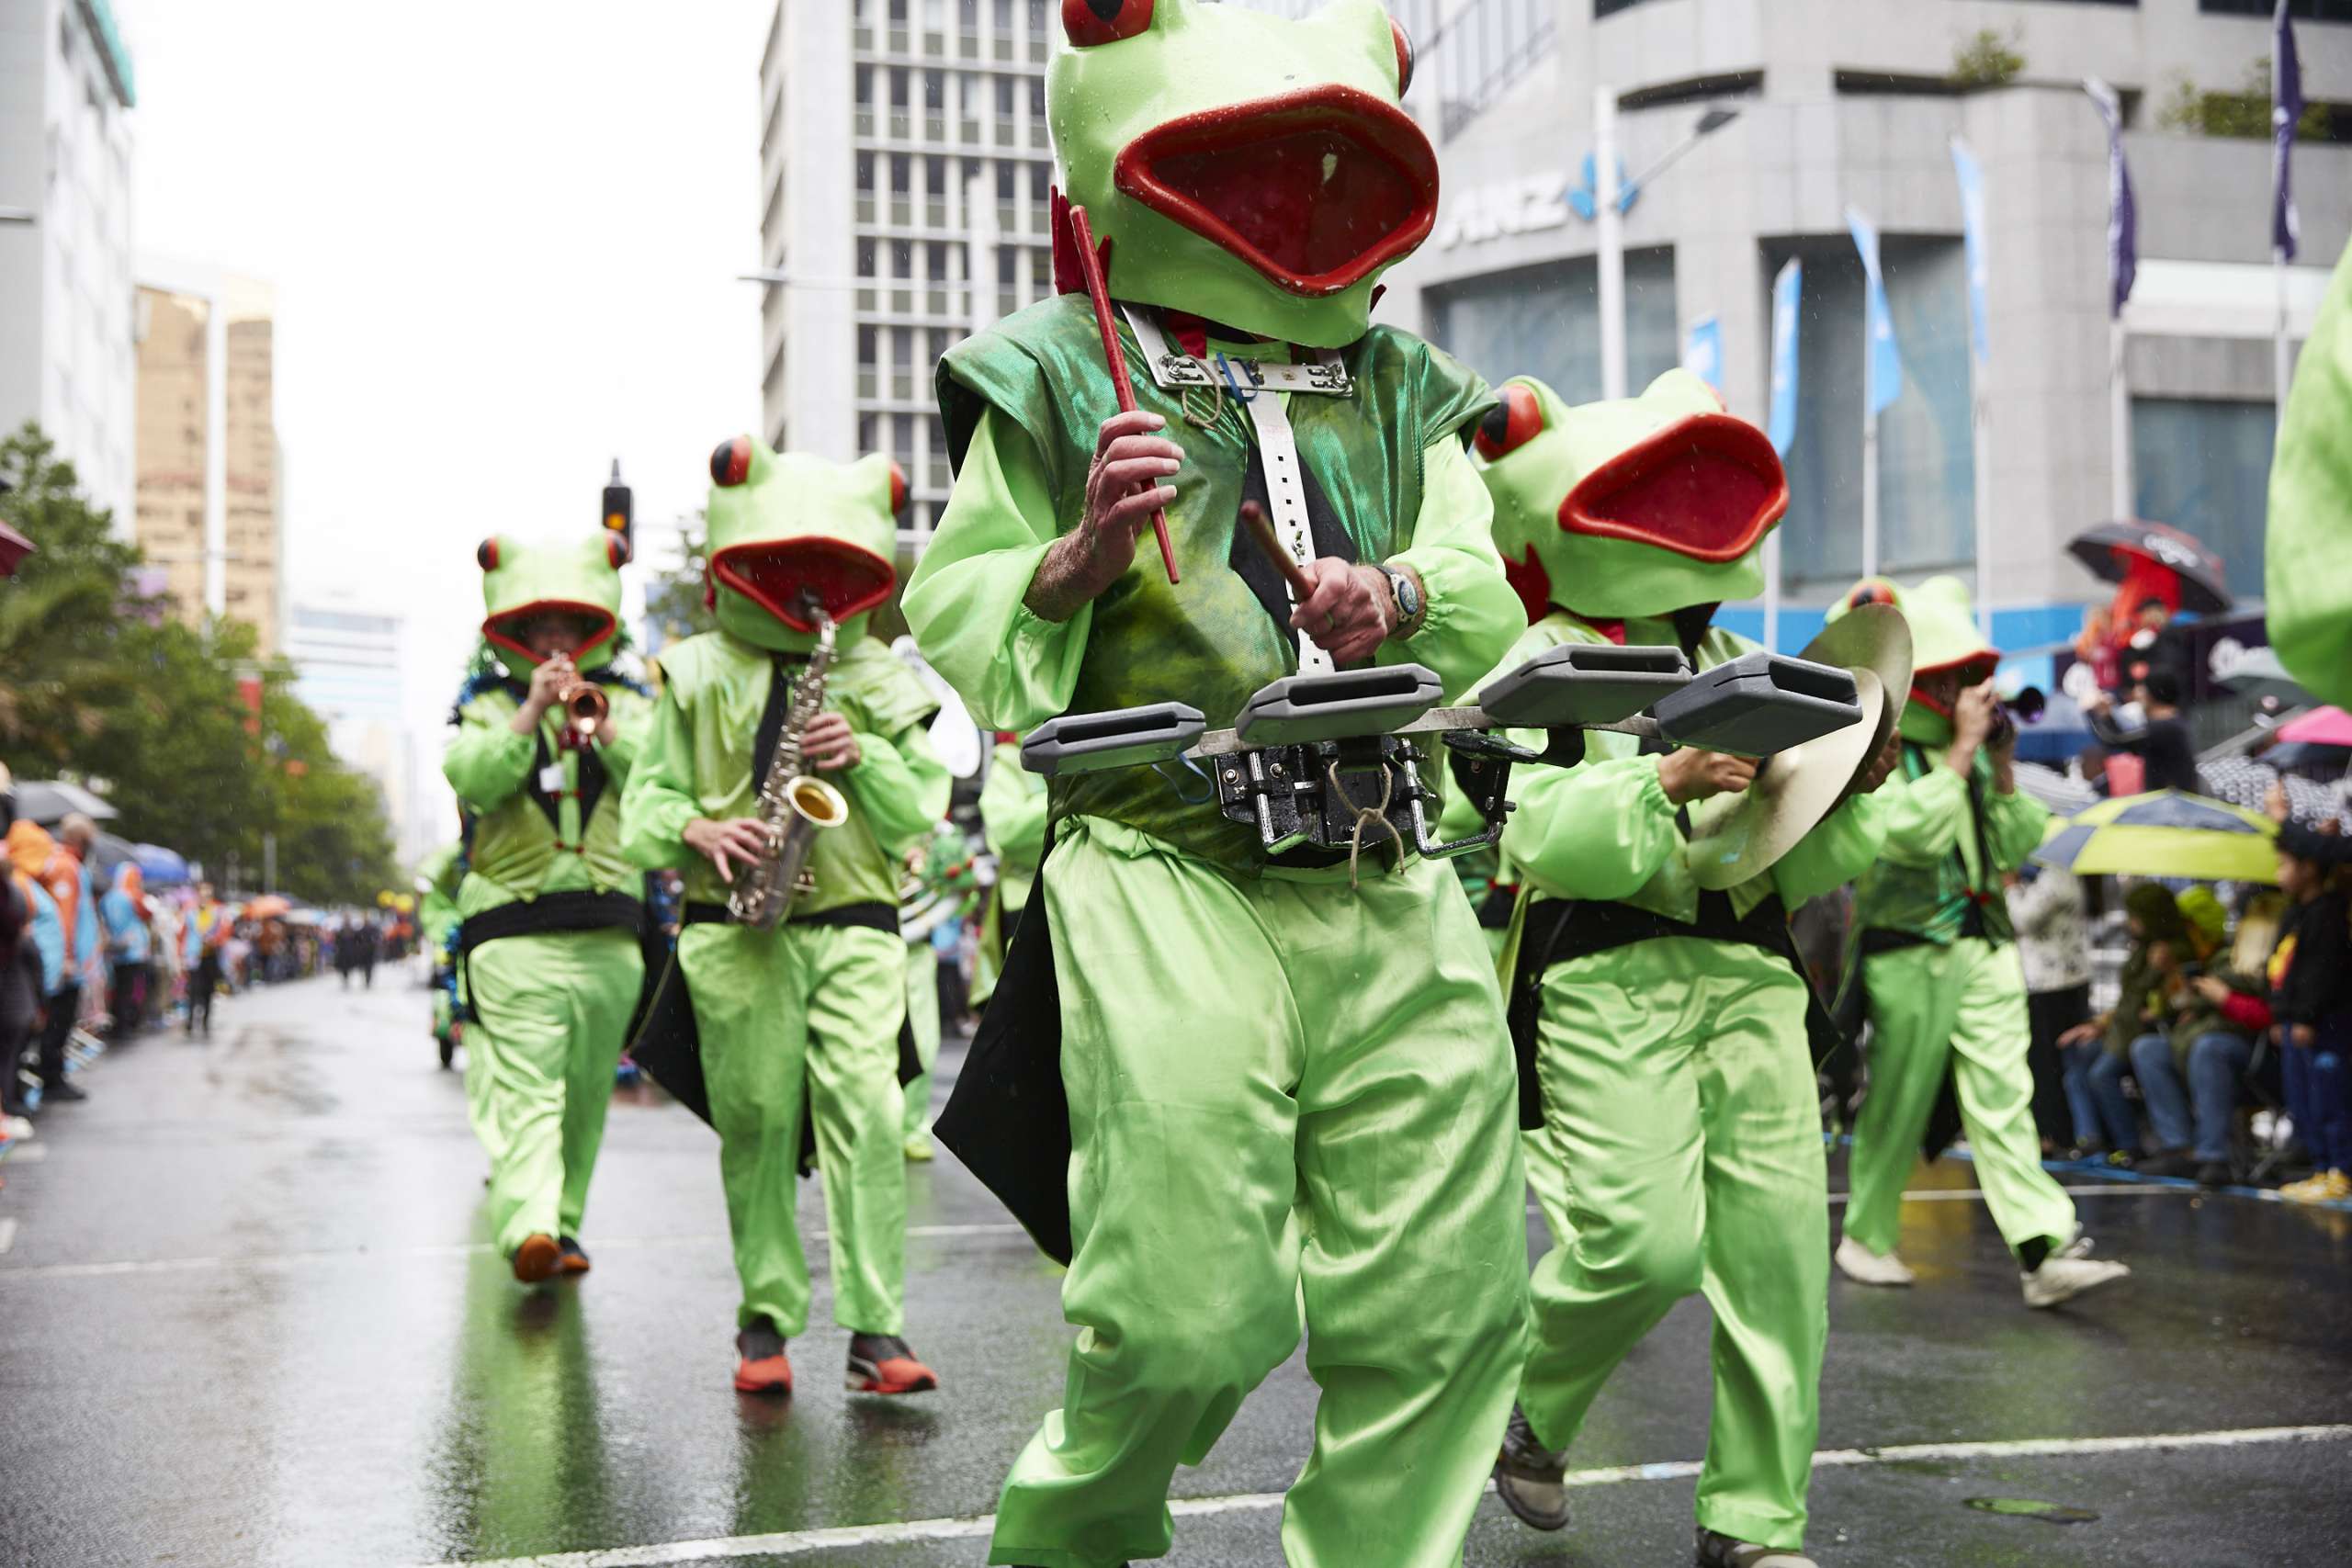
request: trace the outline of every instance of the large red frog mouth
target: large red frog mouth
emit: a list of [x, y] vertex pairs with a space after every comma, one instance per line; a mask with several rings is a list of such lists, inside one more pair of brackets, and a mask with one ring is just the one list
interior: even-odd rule
[[1312, 298], [1339, 293], [1418, 246], [1433, 228], [1439, 181], [1436, 154], [1419, 128], [1399, 109], [1361, 90], [1332, 85], [1230, 106], [1171, 120], [1128, 143], [1116, 159], [1115, 182], [1121, 192], [1235, 254], [1288, 292]]
[[875, 553], [842, 540], [812, 536], [788, 539], [754, 541], [724, 547], [711, 557], [708, 567], [715, 585], [732, 589], [797, 632], [812, 633], [817, 629], [805, 614], [805, 595], [813, 593], [830, 618], [838, 624], [887, 602], [896, 582], [893, 565]]
[[1745, 556], [1786, 511], [1791, 495], [1781, 464], [1768, 437], [1754, 426], [1724, 413], [1689, 415], [1614, 457], [1579, 480], [1558, 508], [1559, 525], [1572, 533], [1638, 542], [1711, 564], [1724, 564]]

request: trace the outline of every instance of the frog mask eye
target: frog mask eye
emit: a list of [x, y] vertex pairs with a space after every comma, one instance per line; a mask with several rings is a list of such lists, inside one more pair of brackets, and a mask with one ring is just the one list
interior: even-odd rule
[[1151, 28], [1156, 0], [1062, 0], [1062, 18], [1066, 35], [1073, 47], [1091, 48], [1132, 38]]
[[1500, 400], [1480, 421], [1474, 441], [1480, 456], [1491, 463], [1525, 444], [1544, 430], [1544, 414], [1533, 390], [1513, 382], [1499, 388]]

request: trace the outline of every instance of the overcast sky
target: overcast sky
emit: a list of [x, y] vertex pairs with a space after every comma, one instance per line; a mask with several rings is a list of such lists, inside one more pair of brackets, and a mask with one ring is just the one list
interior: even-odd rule
[[140, 249], [267, 279], [277, 289], [276, 423], [286, 454], [288, 553], [296, 598], [336, 594], [411, 618], [406, 700], [435, 831], [456, 827], [438, 773], [441, 721], [481, 613], [473, 545], [493, 531], [542, 538], [594, 527], [606, 466], [617, 455], [636, 490], [641, 555], [707, 491], [707, 454], [722, 437], [759, 427], [759, 288], [732, 279], [758, 265], [758, 64], [772, 0], [432, 0], [390, 7], [288, 0], [116, 0], [137, 71], [134, 229]]

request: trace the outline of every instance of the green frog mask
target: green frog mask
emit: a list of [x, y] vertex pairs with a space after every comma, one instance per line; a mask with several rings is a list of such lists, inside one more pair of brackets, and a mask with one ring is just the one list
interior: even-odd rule
[[1853, 609], [1868, 604], [1890, 604], [1901, 611], [1909, 626], [1914, 647], [1913, 685], [1899, 725], [1905, 739], [1925, 745], [1949, 745], [1952, 736], [1951, 705], [1936, 694], [1980, 684], [1993, 677], [2003, 656], [1981, 633], [1967, 584], [1956, 576], [1940, 575], [1906, 589], [1884, 578], [1864, 579], [1827, 611], [1827, 620], [1834, 624]]
[[1725, 412], [1720, 398], [1696, 375], [1679, 369], [1665, 372], [1636, 398], [1569, 407], [1545, 384], [1517, 378], [1498, 388], [1501, 400], [1481, 423], [1475, 443], [1495, 505], [1494, 537], [1532, 624], [1555, 604], [1590, 620], [1626, 620], [1754, 597], [1763, 590], [1759, 547], [1788, 508], [1789, 490], [1778, 456], [1762, 431]]
[[1108, 283], [1117, 298], [1181, 309], [1264, 338], [1317, 347], [1343, 347], [1364, 333], [1379, 274], [1415, 250], [1432, 230], [1438, 199], [1438, 160], [1425, 135], [1397, 105], [1412, 73], [1410, 44], [1376, 0], [1335, 0], [1302, 21], [1203, 0], [1062, 0], [1065, 41], [1047, 66], [1046, 107], [1065, 186], [1111, 257]]
[[486, 615], [481, 625], [482, 637], [509, 674], [526, 682], [539, 660], [525, 641], [526, 623], [541, 615], [560, 614], [577, 617], [590, 631], [572, 657], [576, 667], [586, 671], [610, 663], [618, 638], [621, 588], [618, 569], [629, 559], [627, 547], [617, 534], [601, 533], [592, 537], [567, 542], [528, 545], [505, 535], [486, 539], [478, 548], [477, 560], [482, 571]]
[[848, 625], [886, 602], [895, 587], [896, 516], [908, 497], [905, 476], [887, 456], [872, 453], [847, 466], [801, 453], [779, 454], [755, 436], [740, 436], [720, 445], [713, 454], [707, 516], [707, 595], [722, 627], [757, 647], [804, 651], [815, 639], [804, 596], [813, 594], [848, 642], [864, 630]]

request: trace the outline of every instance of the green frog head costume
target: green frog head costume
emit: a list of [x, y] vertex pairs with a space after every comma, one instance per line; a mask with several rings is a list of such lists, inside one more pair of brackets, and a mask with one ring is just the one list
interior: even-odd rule
[[1862, 581], [1829, 610], [1827, 619], [1835, 626], [1854, 610], [1871, 604], [1890, 605], [1900, 611], [1910, 626], [1915, 652], [1911, 692], [1900, 719], [1900, 730], [1905, 739], [1922, 746], [1947, 746], [1952, 739], [1950, 706], [1921, 686], [1940, 674], [1956, 673], [1963, 689], [1991, 679], [2002, 656], [1980, 633], [1966, 584], [1958, 576], [1933, 577], [1908, 590], [1881, 577]]
[[738, 436], [718, 446], [710, 460], [713, 487], [707, 503], [707, 600], [724, 629], [759, 647], [780, 651], [803, 652], [814, 644], [816, 626], [807, 615], [810, 595], [836, 624], [842, 646], [864, 639], [869, 613], [888, 600], [895, 586], [895, 518], [908, 498], [905, 476], [888, 457], [872, 453], [846, 466], [805, 454], [780, 454], [754, 436]]
[[591, 628], [572, 660], [582, 672], [608, 667], [620, 644], [620, 568], [629, 560], [627, 546], [617, 535], [607, 534], [559, 543], [526, 544], [506, 535], [485, 539], [477, 550], [486, 615], [480, 630], [493, 658], [513, 678], [527, 682], [539, 660], [527, 647], [524, 634], [527, 622], [543, 614], [572, 615]]
[[1569, 408], [1543, 382], [1518, 377], [1500, 387], [1501, 400], [1483, 420], [1476, 441], [1495, 509], [1495, 540], [1532, 624], [1555, 604], [1596, 625], [1659, 617], [1755, 596], [1763, 590], [1760, 546], [1788, 508], [1789, 491], [1780, 460], [1762, 431], [1729, 414], [1706, 383], [1687, 370], [1666, 371], [1637, 397]]
[[[1204, 0], [1066, 0], [1061, 11], [1069, 47], [1057, 51], [1046, 72], [1047, 116], [1070, 199], [1083, 206], [1106, 258], [1111, 290], [1124, 299], [1184, 310], [1266, 339], [1329, 349], [1363, 335], [1380, 275], [1423, 242], [1434, 225], [1438, 186], [1437, 156], [1418, 125], [1397, 107], [1413, 69], [1410, 43], [1376, 0], [1338, 0], [1300, 22]], [[1064, 205], [1057, 202], [1057, 247], [1070, 260]]]

